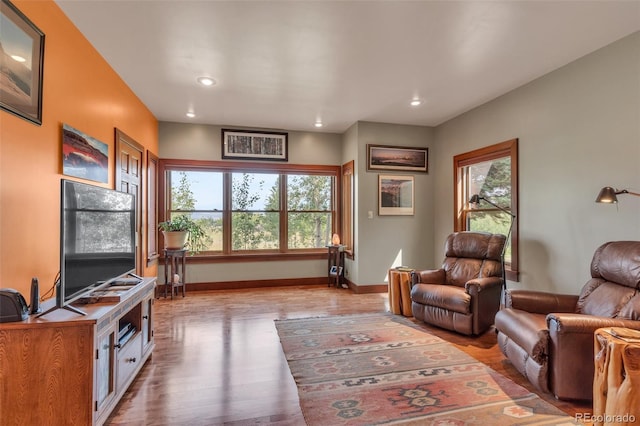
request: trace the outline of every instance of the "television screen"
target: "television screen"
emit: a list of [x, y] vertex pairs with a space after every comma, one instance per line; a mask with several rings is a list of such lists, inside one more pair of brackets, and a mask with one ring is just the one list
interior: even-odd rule
[[58, 303], [59, 308], [85, 295], [89, 291], [106, 285], [115, 279], [135, 271], [135, 200], [133, 195], [100, 187], [63, 179], [61, 193], [61, 264]]

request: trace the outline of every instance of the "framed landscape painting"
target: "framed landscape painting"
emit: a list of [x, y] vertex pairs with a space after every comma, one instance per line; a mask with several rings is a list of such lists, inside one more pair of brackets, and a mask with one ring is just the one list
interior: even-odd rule
[[235, 130], [229, 129], [222, 129], [222, 159], [229, 159], [259, 160], [276, 161], [288, 161], [288, 133]]
[[378, 215], [414, 215], [414, 176], [390, 175], [379, 175]]
[[399, 171], [422, 172], [428, 172], [428, 148], [408, 147], [404, 147], [384, 145], [377, 145], [367, 144], [367, 170], [380, 170]]
[[66, 124], [63, 124], [62, 148], [63, 164], [63, 174], [70, 176], [91, 180], [103, 183], [108, 183], [108, 145]]
[[42, 90], [43, 72], [44, 34], [8, 0], [1, 0], [0, 5], [0, 107], [9, 112], [39, 125], [42, 124]]

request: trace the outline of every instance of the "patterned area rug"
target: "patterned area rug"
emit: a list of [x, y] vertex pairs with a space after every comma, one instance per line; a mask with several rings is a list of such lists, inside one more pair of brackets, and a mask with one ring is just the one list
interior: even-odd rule
[[292, 374], [297, 384], [303, 414], [308, 426], [399, 424], [407, 425], [562, 425], [579, 424], [570, 416], [436, 336], [430, 334], [407, 319], [389, 314], [361, 314], [353, 315], [276, 321], [276, 327]]

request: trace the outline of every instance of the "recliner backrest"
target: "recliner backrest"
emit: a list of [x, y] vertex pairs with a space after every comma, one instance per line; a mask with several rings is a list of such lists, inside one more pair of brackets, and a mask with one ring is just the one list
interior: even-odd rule
[[445, 241], [445, 258], [442, 267], [445, 271], [447, 284], [462, 286], [471, 279], [478, 278], [502, 276], [502, 251], [507, 239], [504, 235], [479, 232], [464, 231], [450, 234]]
[[640, 241], [615, 241], [603, 244], [595, 251], [591, 265], [591, 278], [582, 289], [576, 308], [576, 313], [614, 318], [640, 320]]

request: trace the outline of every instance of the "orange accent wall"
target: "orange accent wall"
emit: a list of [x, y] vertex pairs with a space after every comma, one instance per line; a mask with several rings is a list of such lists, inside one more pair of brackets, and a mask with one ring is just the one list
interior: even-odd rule
[[[15, 288], [23, 294], [28, 304], [31, 277], [39, 277], [41, 295], [51, 288], [59, 268], [59, 215], [60, 181], [62, 177], [61, 136], [63, 122], [109, 145], [109, 183], [103, 186], [114, 188], [114, 128], [118, 128], [157, 156], [158, 150], [158, 121], [52, 0], [35, 1], [14, 0], [13, 4], [45, 34], [45, 40], [42, 125], [38, 126], [0, 109], [0, 288]], [[156, 276], [157, 266], [145, 267], [145, 275]], [[143, 188], [143, 206], [146, 198], [146, 188]], [[146, 219], [146, 211], [142, 211], [143, 223]], [[147, 256], [143, 253], [142, 263]]]

